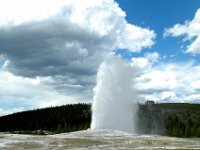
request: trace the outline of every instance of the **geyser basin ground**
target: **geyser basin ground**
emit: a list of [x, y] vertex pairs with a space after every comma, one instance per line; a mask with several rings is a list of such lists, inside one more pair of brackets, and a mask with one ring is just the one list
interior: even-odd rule
[[75, 149], [114, 149], [200, 149], [200, 139], [192, 139], [174, 138], [162, 136], [152, 135], [141, 135], [129, 134], [124, 132], [108, 130], [101, 130], [95, 129], [97, 130], [87, 130], [69, 133], [59, 134], [55, 135], [43, 136], [20, 135], [6, 134], [0, 133], [0, 148], [1, 150], [36, 149], [41, 149], [45, 150], [50, 149], [58, 150]]

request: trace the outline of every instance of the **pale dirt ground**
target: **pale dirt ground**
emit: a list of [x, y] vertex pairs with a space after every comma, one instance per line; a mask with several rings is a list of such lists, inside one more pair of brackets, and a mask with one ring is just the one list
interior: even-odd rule
[[162, 136], [152, 135], [140, 135], [130, 134], [118, 131], [105, 130], [101, 129], [102, 130], [87, 130], [69, 133], [60, 134], [54, 135], [43, 136], [21, 135], [6, 134], [0, 133], [0, 150], [26, 150], [24, 149], [32, 150], [36, 149], [37, 150], [66, 150], [70, 149], [77, 150], [89, 150], [93, 149], [99, 150], [103, 149], [110, 150], [114, 150], [118, 149], [122, 150], [137, 149], [144, 149], [148, 150], [153, 149], [151, 150], [175, 149], [179, 150], [186, 149], [200, 149], [200, 139], [192, 139], [174, 138]]

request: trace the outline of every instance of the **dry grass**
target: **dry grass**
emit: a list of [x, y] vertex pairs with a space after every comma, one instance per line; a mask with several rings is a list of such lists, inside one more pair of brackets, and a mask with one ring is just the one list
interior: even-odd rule
[[30, 142], [18, 142], [16, 143], [12, 143], [11, 146], [16, 148], [29, 149], [38, 149], [43, 147], [45, 145], [40, 144], [42, 143]]
[[64, 139], [56, 141], [55, 140], [50, 142], [49, 145], [54, 146], [52, 147], [56, 147], [58, 146], [67, 148], [74, 147], [91, 147], [96, 146], [109, 144], [107, 142], [99, 140], [87, 139], [83, 139], [71, 138], [67, 138], [65, 139]]

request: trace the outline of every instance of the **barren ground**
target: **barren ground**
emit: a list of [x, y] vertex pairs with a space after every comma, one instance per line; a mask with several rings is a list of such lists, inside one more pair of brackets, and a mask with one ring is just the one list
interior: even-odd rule
[[40, 136], [9, 134], [0, 133], [0, 150], [14, 150], [33, 149], [50, 150], [48, 149], [57, 150], [76, 149], [80, 149], [84, 150], [89, 149], [119, 149], [123, 150], [128, 149], [175, 149], [179, 150], [186, 149], [200, 149], [200, 139], [192, 139], [174, 138], [162, 136], [152, 135], [140, 135], [130, 134], [118, 131], [105, 130], [87, 130], [69, 133], [59, 134], [56, 135]]

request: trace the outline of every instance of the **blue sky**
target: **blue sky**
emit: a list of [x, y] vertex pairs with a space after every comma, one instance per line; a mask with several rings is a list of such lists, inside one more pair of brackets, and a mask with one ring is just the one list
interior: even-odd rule
[[181, 42], [182, 38], [179, 37], [175, 38], [163, 38], [163, 33], [165, 28], [168, 28], [173, 26], [174, 24], [179, 23], [183, 24], [186, 20], [192, 20], [197, 9], [200, 8], [200, 1], [198, 0], [128, 0], [117, 0], [117, 3], [118, 1], [120, 7], [126, 12], [126, 18], [128, 22], [143, 27], [147, 27], [154, 30], [155, 31], [157, 35], [156, 40], [156, 44], [150, 49], [143, 50], [139, 55], [141, 55], [147, 51], [157, 51], [163, 55], [176, 55], [176, 57], [170, 60], [168, 59], [165, 61], [185, 61], [189, 59], [195, 59], [199, 60], [199, 56], [193, 57], [189, 55], [184, 54], [180, 48], [180, 45], [185, 43]]
[[133, 86], [138, 92], [142, 101], [149, 100], [154, 100], [160, 102], [180, 102], [199, 103], [200, 97], [200, 0], [92, 0], [62, 0], [58, 1], [54, 0], [20, 0], [16, 1], [10, 0], [0, 1], [0, 115], [6, 114], [23, 110], [81, 102], [91, 103], [93, 98], [93, 89], [96, 84], [96, 77], [99, 67], [107, 58], [112, 53], [122, 56], [137, 74], [133, 79]]

